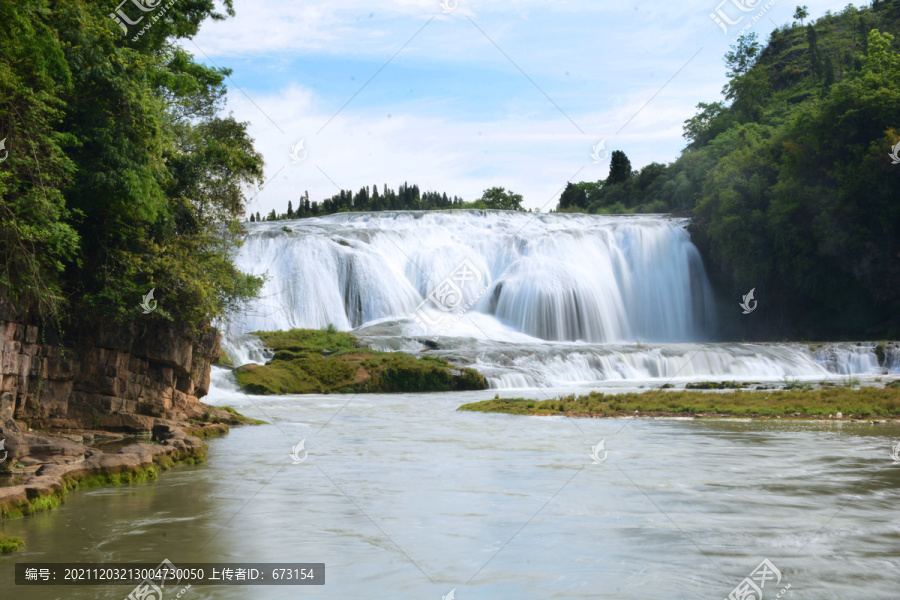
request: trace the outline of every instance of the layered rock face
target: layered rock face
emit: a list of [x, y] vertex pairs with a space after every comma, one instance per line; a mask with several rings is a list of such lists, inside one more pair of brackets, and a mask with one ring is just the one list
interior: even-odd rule
[[151, 431], [156, 418], [183, 421], [200, 417], [205, 412], [198, 399], [207, 394], [210, 382], [210, 366], [219, 356], [219, 334], [214, 330], [202, 336], [187, 336], [168, 323], [148, 319], [146, 323], [127, 324], [102, 324], [92, 328], [84, 327], [60, 340], [56, 334], [29, 323], [28, 315], [17, 312], [6, 302], [0, 300], [0, 425], [14, 426], [9, 420], [26, 421], [32, 428], [95, 428], [134, 432]]

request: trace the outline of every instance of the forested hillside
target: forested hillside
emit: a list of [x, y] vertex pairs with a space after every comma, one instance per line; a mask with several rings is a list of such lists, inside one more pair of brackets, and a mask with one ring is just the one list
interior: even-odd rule
[[229, 70], [204, 67], [174, 42], [195, 34], [203, 20], [227, 18], [214, 9], [218, 4], [232, 15], [232, 1], [195, 0], [179, 3], [177, 11], [160, 9], [129, 34], [110, 15], [117, 9], [117, 1], [0, 0], [0, 139], [4, 140], [5, 157], [0, 168], [0, 291], [18, 307], [45, 319], [67, 315], [63, 320], [132, 319], [142, 314], [137, 303], [153, 287], [166, 297], [149, 319], [169, 318], [193, 330], [237, 306], [259, 288], [260, 280], [239, 274], [229, 257], [239, 238], [244, 209], [243, 185], [261, 181], [262, 161], [247, 133], [246, 126], [221, 113]]
[[625, 153], [614, 152], [609, 177], [605, 182], [570, 184], [560, 199], [559, 210], [614, 213], [692, 211], [696, 219], [693, 236], [727, 292], [737, 294], [756, 288], [756, 298], [765, 297], [770, 328], [799, 337], [898, 337], [900, 331], [900, 168], [889, 155], [900, 140], [900, 2], [876, 2], [871, 8], [859, 9], [849, 6], [839, 14], [828, 14], [806, 25], [798, 22], [776, 29], [765, 47], [751, 34], [742, 37], [725, 57], [728, 78], [723, 101], [699, 104], [697, 114], [685, 123], [686, 147], [676, 161], [668, 165], [654, 163], [634, 172]]

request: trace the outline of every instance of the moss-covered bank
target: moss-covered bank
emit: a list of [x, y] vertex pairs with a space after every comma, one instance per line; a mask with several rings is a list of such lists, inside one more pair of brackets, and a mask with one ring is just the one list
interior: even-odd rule
[[21, 537], [13, 536], [5, 536], [0, 533], [0, 554], [10, 553], [24, 548], [25, 544]]
[[257, 394], [352, 393], [357, 392], [431, 392], [487, 389], [487, 384], [483, 376], [472, 368], [457, 369], [441, 358], [430, 356], [414, 357], [402, 352], [382, 352], [361, 346], [352, 334], [330, 330], [315, 330], [295, 329], [290, 331], [256, 332], [266, 345], [276, 352], [273, 359], [265, 365], [245, 365], [234, 370], [238, 382], [246, 392]]
[[728, 393], [693, 391], [670, 391], [654, 390], [640, 393], [606, 394], [594, 392], [576, 397], [572, 395], [552, 400], [538, 401], [521, 398], [507, 399], [496, 399], [462, 405], [458, 410], [540, 416], [559, 415], [579, 417], [659, 416], [760, 417], [821, 418], [836, 417], [840, 412], [844, 418], [900, 418], [900, 389], [890, 386], [884, 388], [866, 387], [856, 389], [845, 387], [810, 390], [772, 391], [736, 391]]
[[[180, 429], [163, 426], [157, 428], [154, 433], [157, 443], [153, 444], [140, 443], [123, 448], [116, 454], [108, 454], [87, 449], [87, 458], [81, 462], [73, 464], [46, 464], [41, 467], [21, 485], [0, 488], [0, 520], [20, 517], [55, 508], [64, 502], [68, 493], [79, 488], [89, 488], [132, 484], [157, 479], [160, 473], [177, 465], [189, 465], [203, 463], [206, 459], [206, 449], [198, 437], [189, 435]], [[224, 425], [210, 425], [201, 437], [226, 434], [229, 428]]]

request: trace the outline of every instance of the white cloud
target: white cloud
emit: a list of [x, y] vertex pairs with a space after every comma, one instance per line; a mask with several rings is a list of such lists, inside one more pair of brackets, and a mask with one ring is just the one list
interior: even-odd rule
[[[593, 144], [607, 137], [607, 149], [624, 149], [635, 166], [675, 160], [682, 146], [681, 127], [699, 101], [715, 101], [725, 80], [722, 56], [730, 42], [708, 17], [718, 2], [703, 0], [635, 4], [581, 0], [460, 1], [458, 10], [441, 16], [438, 0], [387, 0], [376, 4], [359, 0], [312, 1], [236, 0], [237, 18], [205, 24], [195, 43], [218, 64], [235, 68], [233, 78], [254, 101], [232, 88], [228, 106], [240, 120], [251, 121], [251, 132], [267, 162], [266, 176], [274, 177], [252, 203], [253, 212], [283, 211], [307, 189], [316, 201], [338, 192], [330, 178], [345, 190], [386, 183], [392, 188], [405, 181], [474, 200], [486, 186], [501, 185], [524, 194], [527, 207], [542, 207], [573, 175], [577, 181], [605, 178], [607, 165], [593, 165], [588, 155]], [[432, 73], [431, 68], [453, 74], [453, 99], [437, 81], [408, 81], [415, 94], [407, 96], [394, 89], [411, 73]], [[434, 16], [428, 27], [318, 134], [323, 125], [420, 28]], [[309, 156], [301, 165], [291, 165], [288, 149], [303, 137]], [[778, 24], [789, 20], [794, 8], [782, 0], [767, 13]], [[808, 0], [813, 16], [842, 8], [840, 1]], [[337, 71], [309, 77], [295, 72], [299, 64], [307, 74], [321, 63]], [[766, 20], [754, 26], [762, 38], [774, 26]], [[503, 52], [528, 74], [523, 76]], [[543, 92], [566, 113], [561, 114]], [[348, 89], [352, 74], [359, 76]]]

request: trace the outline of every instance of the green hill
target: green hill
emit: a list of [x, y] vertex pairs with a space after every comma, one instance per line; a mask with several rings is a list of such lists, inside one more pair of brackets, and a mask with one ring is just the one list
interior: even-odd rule
[[684, 124], [687, 145], [678, 159], [669, 165], [653, 163], [635, 172], [623, 152], [614, 152], [606, 182], [570, 184], [561, 197], [559, 210], [609, 213], [690, 211], [695, 217], [692, 234], [722, 290], [737, 295], [755, 287], [762, 311], [756, 315], [755, 328], [737, 331], [742, 337], [849, 338], [900, 337], [900, 174], [900, 165], [894, 165], [889, 155], [900, 139], [900, 2], [893, 1], [858, 10], [851, 5], [839, 14], [827, 14], [811, 24], [794, 23], [774, 30], [767, 45], [759, 44], [755, 34], [744, 35], [725, 57], [728, 78], [723, 101], [698, 104], [698, 113]]

